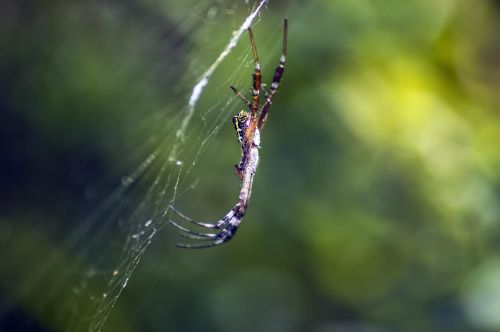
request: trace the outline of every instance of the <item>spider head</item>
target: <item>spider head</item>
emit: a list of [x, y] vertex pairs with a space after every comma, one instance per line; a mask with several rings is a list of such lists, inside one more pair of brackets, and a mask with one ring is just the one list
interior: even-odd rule
[[242, 143], [245, 136], [245, 132], [248, 127], [249, 121], [251, 116], [249, 112], [242, 110], [237, 115], [233, 116], [233, 123], [236, 131], [237, 137], [239, 142]]
[[248, 112], [243, 110], [233, 117], [233, 122], [236, 126], [236, 123], [247, 125], [250, 118], [251, 117], [250, 112]]

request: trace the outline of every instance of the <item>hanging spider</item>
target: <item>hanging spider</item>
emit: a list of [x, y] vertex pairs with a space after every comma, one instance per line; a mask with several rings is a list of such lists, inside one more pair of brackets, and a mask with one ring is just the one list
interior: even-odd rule
[[251, 102], [238, 90], [233, 86], [229, 86], [233, 91], [248, 107], [249, 111], [243, 110], [233, 117], [233, 122], [241, 149], [242, 154], [240, 162], [235, 166], [237, 174], [242, 182], [237, 203], [223, 218], [213, 223], [200, 222], [192, 220], [177, 210], [170, 204], [170, 208], [180, 217], [197, 226], [215, 230], [214, 233], [206, 233], [196, 232], [180, 225], [171, 220], [169, 221], [180, 230], [180, 235], [187, 238], [204, 241], [200, 243], [177, 243], [176, 247], [187, 248], [205, 248], [220, 245], [230, 240], [236, 232], [246, 212], [251, 194], [253, 180], [259, 160], [260, 134], [265, 123], [272, 100], [279, 86], [284, 70], [287, 42], [288, 21], [284, 19], [284, 27], [282, 53], [279, 64], [275, 71], [270, 91], [266, 93], [266, 99], [259, 111], [259, 102], [261, 87], [261, 74], [260, 65], [254, 38], [251, 28], [248, 28], [250, 43], [255, 65], [253, 77], [253, 93]]

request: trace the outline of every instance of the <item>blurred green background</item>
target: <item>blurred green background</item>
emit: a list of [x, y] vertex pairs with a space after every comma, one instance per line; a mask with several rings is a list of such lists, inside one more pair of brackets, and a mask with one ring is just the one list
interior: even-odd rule
[[261, 160], [248, 213], [236, 237], [225, 246], [199, 251], [178, 250], [172, 245], [180, 239], [166, 220], [177, 217], [166, 210], [170, 202], [193, 219], [217, 220], [235, 203], [239, 183], [232, 170], [240, 154], [230, 118], [243, 107], [227, 87], [232, 83], [247, 93], [251, 86], [252, 61], [246, 34], [210, 79], [182, 141], [175, 137], [187, 111], [188, 98], [199, 77], [212, 64], [254, 6], [252, 1], [15, 1], [0, 1], [0, 331], [318, 331], [500, 331], [500, 36], [500, 2], [492, 0], [269, 1], [253, 25], [266, 83], [279, 59], [283, 17], [290, 19], [289, 48], [285, 73], [262, 136]]

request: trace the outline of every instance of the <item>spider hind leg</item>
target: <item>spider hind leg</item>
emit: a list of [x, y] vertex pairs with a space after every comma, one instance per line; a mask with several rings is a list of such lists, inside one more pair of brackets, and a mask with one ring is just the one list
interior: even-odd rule
[[171, 205], [170, 204], [170, 209], [179, 216], [183, 219], [195, 225], [206, 228], [213, 229], [220, 229], [229, 221], [225, 218], [227, 218], [229, 214], [215, 223], [198, 222], [198, 221], [193, 220], [182, 213], [176, 209]]
[[179, 230], [179, 235], [185, 238], [202, 241], [202, 243], [177, 243], [176, 246], [180, 248], [198, 249], [216, 246], [220, 245], [232, 239], [238, 228], [243, 216], [232, 209], [220, 220], [214, 223], [205, 223], [194, 221], [178, 211], [171, 206], [172, 211], [185, 220], [195, 225], [205, 228], [215, 229], [220, 231], [216, 233], [203, 233], [194, 231], [171, 220], [168, 221]]
[[207, 234], [211, 238], [200, 237], [193, 235], [185, 234], [181, 233], [180, 235], [187, 238], [197, 240], [206, 241], [208, 242], [196, 243], [176, 243], [176, 247], [182, 248], [193, 249], [199, 249], [211, 247], [220, 245], [225, 243], [232, 239], [237, 229], [239, 227], [231, 223], [227, 225], [227, 228], [216, 234]]
[[207, 233], [202, 233], [193, 231], [187, 228], [182, 226], [171, 220], [169, 220], [170, 223], [180, 230], [180, 235], [187, 238], [202, 240], [212, 240], [217, 238], [217, 234]]

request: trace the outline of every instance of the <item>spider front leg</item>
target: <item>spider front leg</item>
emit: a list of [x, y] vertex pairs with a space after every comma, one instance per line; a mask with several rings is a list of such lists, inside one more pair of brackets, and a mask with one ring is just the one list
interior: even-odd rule
[[262, 129], [265, 124], [270, 106], [272, 102], [272, 99], [276, 92], [283, 76], [286, 57], [287, 47], [288, 20], [286, 18], [284, 21], [284, 28], [283, 39], [282, 52], [279, 64], [275, 71], [270, 91], [267, 95], [266, 100], [263, 105], [259, 117], [257, 125], [258, 129]]
[[261, 78], [261, 73], [260, 64], [255, 41], [251, 28], [248, 28], [249, 37], [255, 66], [254, 70], [253, 79], [253, 87], [252, 96], [251, 115], [248, 127], [245, 133], [245, 137], [244, 144], [248, 146], [252, 144], [255, 131], [257, 124], [257, 114], [259, 106], [260, 100]]
[[237, 96], [244, 102], [246, 106], [250, 109], [252, 108], [252, 105], [246, 98], [238, 89], [231, 85], [230, 87], [236, 95]]

